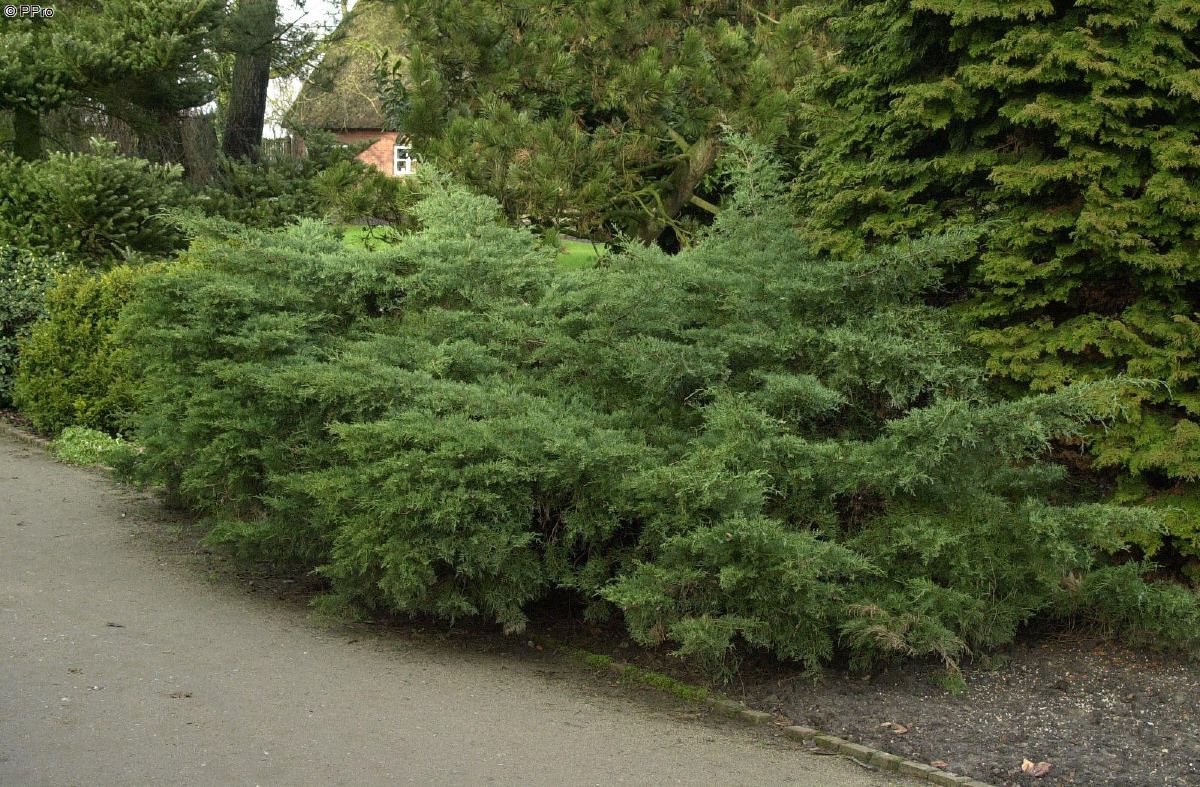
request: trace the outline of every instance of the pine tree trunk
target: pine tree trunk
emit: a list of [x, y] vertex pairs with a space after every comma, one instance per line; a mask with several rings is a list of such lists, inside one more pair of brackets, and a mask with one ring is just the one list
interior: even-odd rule
[[215, 123], [211, 114], [195, 114], [184, 117], [182, 127], [182, 139], [183, 161], [186, 180], [193, 185], [206, 186], [215, 182], [218, 176], [218, 161], [217, 156], [219, 149]]
[[14, 154], [22, 160], [31, 161], [39, 159], [42, 153], [41, 128], [40, 116], [36, 113], [30, 110], [19, 107], [14, 110], [13, 120], [14, 142]]
[[665, 204], [666, 214], [673, 218], [691, 201], [695, 191], [715, 164], [719, 151], [716, 140], [709, 138], [701, 138], [692, 145], [672, 178], [673, 190], [668, 194]]
[[[671, 220], [678, 216], [685, 206], [693, 201], [694, 192], [715, 164], [719, 151], [717, 142], [710, 138], [702, 138], [689, 146], [665, 185], [661, 208], [663, 214], [646, 220], [642, 227], [641, 238], [650, 243], [658, 239]], [[699, 200], [702, 207], [708, 204], [703, 200]]]
[[262, 138], [277, 12], [277, 0], [239, 0], [234, 21], [237, 44], [230, 95], [222, 146], [224, 154], [230, 158], [257, 160]]

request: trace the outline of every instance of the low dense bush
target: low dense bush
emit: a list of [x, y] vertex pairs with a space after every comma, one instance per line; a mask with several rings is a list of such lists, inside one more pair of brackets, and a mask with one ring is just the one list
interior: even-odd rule
[[217, 185], [203, 189], [196, 200], [204, 213], [259, 228], [280, 227], [299, 218], [320, 216], [320, 206], [311, 184], [311, 176], [302, 160], [268, 163], [221, 159], [218, 169]]
[[94, 141], [94, 152], [87, 154], [52, 153], [45, 159], [26, 163], [0, 153], [0, 243], [43, 254], [61, 253], [84, 266], [102, 268], [135, 255], [164, 256], [178, 249], [184, 240], [178, 228], [166, 217], [166, 212], [186, 206], [190, 199], [182, 181], [182, 170], [177, 166], [154, 165], [144, 160], [117, 155], [112, 144]]
[[0, 246], [0, 408], [11, 405], [11, 387], [16, 371], [19, 342], [27, 336], [33, 323], [44, 315], [44, 294], [52, 282], [55, 273], [65, 269], [67, 264], [61, 256], [42, 256], [9, 246]]
[[417, 178], [392, 177], [374, 168], [365, 167], [359, 162], [340, 161], [318, 173], [313, 180], [313, 187], [325, 209], [325, 216], [332, 221], [345, 224], [360, 223], [397, 230], [411, 227], [412, 209], [421, 196], [421, 180]]
[[152, 266], [118, 265], [99, 275], [78, 267], [58, 275], [45, 295], [45, 318], [34, 324], [28, 337], [20, 343], [18, 370], [13, 387], [13, 401], [39, 432], [56, 433], [70, 426], [80, 426], [115, 434], [128, 430], [135, 399], [134, 385], [119, 359], [121, 350], [112, 335], [122, 308], [131, 297], [135, 280]]
[[749, 150], [744, 170], [733, 173], [737, 196], [702, 242], [677, 256], [637, 248], [594, 270], [559, 274], [532, 234], [498, 225], [496, 203], [438, 186], [415, 210], [421, 229], [378, 251], [344, 249], [328, 228], [306, 223], [277, 234], [251, 233], [195, 250], [195, 264], [149, 276], [123, 317], [119, 334], [145, 387], [139, 435], [146, 449], [141, 471], [213, 518], [213, 537], [245, 554], [324, 574], [336, 599], [369, 608], [445, 616], [488, 615], [514, 631], [525, 625], [525, 609], [554, 589], [576, 592], [593, 618], [619, 612], [639, 642], [674, 642], [681, 653], [715, 666], [730, 665], [747, 646], [816, 668], [840, 651], [861, 662], [934, 655], [952, 667], [967, 654], [1004, 644], [1030, 619], [1079, 616], [1182, 648], [1200, 645], [1200, 605], [1192, 591], [1143, 579], [1150, 568], [1132, 561], [1120, 533], [1163, 526], [1151, 510], [1059, 501], [1063, 469], [1040, 460], [1054, 436], [1078, 434], [1087, 418], [1107, 413], [1116, 394], [1103, 387], [1078, 387], [1013, 403], [989, 400], [977, 365], [941, 312], [922, 304], [942, 259], [961, 253], [958, 238], [944, 238], [842, 262], [805, 253], [780, 207], [776, 173]]

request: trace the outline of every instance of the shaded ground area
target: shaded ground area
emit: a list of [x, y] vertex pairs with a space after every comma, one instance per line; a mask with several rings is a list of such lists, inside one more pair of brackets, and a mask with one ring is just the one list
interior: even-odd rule
[[654, 695], [631, 697], [631, 689], [514, 639], [468, 634], [448, 643], [419, 629], [377, 632], [372, 626], [316, 625], [304, 605], [279, 601], [286, 581], [231, 580], [219, 557], [199, 549], [184, 524], [166, 524], [156, 503], [88, 471], [67, 467], [0, 432], [0, 785], [168, 784], [211, 785], [445, 784], [705, 784], [880, 785], [893, 783], [840, 758], [811, 756], [772, 732], [719, 723], [691, 707]]
[[[968, 672], [968, 690], [956, 697], [939, 688], [934, 667], [897, 669], [868, 679], [833, 674], [815, 685], [780, 674], [761, 674], [744, 688], [747, 700], [761, 708], [776, 710], [835, 734], [921, 761], [944, 760], [953, 771], [995, 784], [1080, 785], [1200, 785], [1200, 667], [1179, 660], [1140, 653], [1080, 635], [1054, 638], [1013, 648], [994, 669]], [[1025, 759], [1050, 762], [1053, 768], [1045, 778], [1033, 779], [1019, 773]]]
[[[795, 670], [764, 659], [745, 663], [732, 685], [719, 687], [727, 694], [746, 703], [839, 736], [921, 762], [944, 761], [948, 770], [996, 785], [1171, 785], [1200, 785], [1200, 664], [1126, 648], [1079, 632], [1040, 636], [1031, 634], [1014, 647], [991, 658], [991, 668], [972, 667], [966, 671], [967, 691], [955, 696], [942, 687], [943, 669], [933, 664], [910, 664], [868, 677], [830, 668], [816, 683]], [[540, 620], [538, 624], [583, 647], [696, 683], [707, 680], [661, 650], [642, 651], [615, 630]], [[1040, 779], [1024, 775], [1019, 768], [1024, 760], [1051, 763], [1050, 772]]]

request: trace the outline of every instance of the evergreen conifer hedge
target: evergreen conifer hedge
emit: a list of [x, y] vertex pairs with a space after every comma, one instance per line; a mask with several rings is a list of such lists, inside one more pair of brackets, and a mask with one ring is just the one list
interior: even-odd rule
[[[1125, 386], [1122, 399], [1130, 418], [1089, 436], [1097, 466], [1125, 471], [1121, 497], [1132, 499], [1200, 477], [1200, 317], [1200, 5], [1178, 0], [1132, 0], [1123, 3], [1032, 0], [836, 0], [814, 14], [837, 48], [830, 67], [810, 84], [810, 152], [801, 162], [795, 189], [809, 215], [808, 232], [823, 246], [844, 251], [971, 223], [988, 222], [983, 251], [954, 266], [971, 292], [967, 312], [977, 327], [974, 337], [989, 353], [989, 372], [1034, 391], [1055, 391], [1076, 382], [1129, 376], [1162, 381], [1157, 387]], [[1200, 498], [1181, 485], [1169, 499], [1192, 510], [1171, 514], [1177, 547], [1200, 558]], [[1144, 545], [1151, 554], [1162, 541], [1147, 534]]]

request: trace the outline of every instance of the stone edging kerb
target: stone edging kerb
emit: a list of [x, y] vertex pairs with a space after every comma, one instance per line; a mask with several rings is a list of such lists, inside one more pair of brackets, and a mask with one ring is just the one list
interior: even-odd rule
[[10, 422], [2, 415], [0, 415], [0, 430], [21, 441], [39, 448], [49, 451], [51, 447], [51, 441], [20, 428]]

